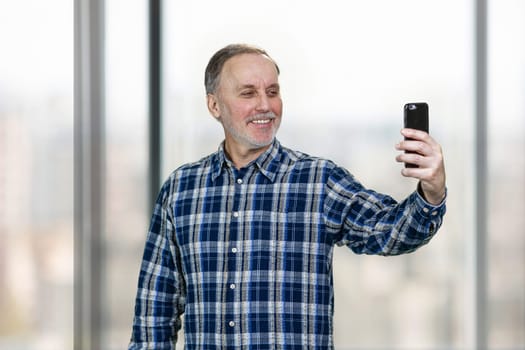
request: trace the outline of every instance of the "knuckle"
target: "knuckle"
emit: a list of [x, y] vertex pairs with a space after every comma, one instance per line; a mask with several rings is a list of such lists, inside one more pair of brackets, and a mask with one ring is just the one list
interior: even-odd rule
[[422, 155], [416, 153], [414, 154], [413, 154], [412, 158], [413, 160], [411, 161], [418, 164], [421, 163], [424, 157]]

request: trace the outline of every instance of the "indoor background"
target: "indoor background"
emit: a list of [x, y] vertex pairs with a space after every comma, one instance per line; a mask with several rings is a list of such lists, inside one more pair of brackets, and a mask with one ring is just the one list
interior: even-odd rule
[[400, 175], [401, 165], [394, 161], [405, 102], [427, 101], [430, 108], [430, 132], [443, 146], [447, 173], [448, 197], [444, 226], [430, 244], [412, 254], [397, 257], [357, 256], [344, 247], [337, 248], [334, 260], [336, 349], [455, 350], [498, 350], [525, 349], [525, 3], [521, 0], [339, 0], [268, 0], [256, 3], [237, 0], [210, 1], [82, 0], [0, 1], [0, 349], [19, 350], [124, 349], [129, 341], [138, 273], [155, 190], [174, 168], [215, 151], [223, 138], [222, 127], [210, 117], [206, 108], [203, 71], [212, 53], [227, 44], [240, 41], [264, 47], [280, 66], [284, 115], [278, 138], [285, 146], [332, 159], [350, 170], [363, 184], [401, 199], [415, 189], [415, 182]]

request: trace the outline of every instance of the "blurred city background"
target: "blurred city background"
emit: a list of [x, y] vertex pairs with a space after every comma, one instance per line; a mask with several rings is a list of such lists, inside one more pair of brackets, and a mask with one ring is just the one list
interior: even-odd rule
[[[218, 49], [231, 42], [248, 42], [265, 48], [280, 65], [284, 115], [278, 138], [285, 146], [332, 159], [350, 170], [364, 185], [401, 199], [415, 189], [415, 181], [400, 176], [400, 165], [394, 161], [394, 145], [400, 138], [403, 103], [425, 101], [430, 105], [430, 131], [444, 148], [448, 182], [448, 209], [442, 229], [429, 245], [412, 254], [398, 257], [357, 256], [345, 248], [337, 248], [334, 260], [336, 349], [464, 350], [482, 346], [489, 350], [525, 349], [525, 2], [521, 0], [488, 0], [487, 35], [487, 135], [487, 158], [486, 215], [480, 221], [475, 183], [478, 179], [476, 91], [476, 1], [454, 0], [267, 1], [253, 4], [238, 0], [212, 1], [163, 1], [162, 12], [162, 180], [175, 168], [215, 151], [223, 138], [221, 126], [209, 117], [205, 104], [203, 73], [208, 59]], [[0, 1], [0, 349], [63, 350], [74, 349], [74, 323], [80, 276], [75, 274], [74, 217], [75, 189], [74, 102], [74, 2], [69, 0]], [[148, 0], [106, 0], [104, 7], [104, 101], [103, 167], [100, 176], [103, 205], [101, 244], [91, 248], [98, 252], [100, 273], [97, 323], [100, 349], [125, 349], [129, 340], [139, 266], [150, 215], [148, 140]], [[484, 344], [479, 344], [479, 316], [484, 318]], [[487, 233], [483, 252], [477, 244], [480, 232]], [[479, 280], [486, 282], [486, 289], [479, 289]]]

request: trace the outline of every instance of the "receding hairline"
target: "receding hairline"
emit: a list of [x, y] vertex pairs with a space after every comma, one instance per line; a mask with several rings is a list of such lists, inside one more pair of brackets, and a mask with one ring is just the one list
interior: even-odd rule
[[[219, 82], [220, 82], [224, 73], [226, 72], [230, 74], [233, 72], [232, 67], [231, 65], [235, 63], [233, 62], [240, 59], [245, 56], [248, 56], [261, 57], [266, 61], [272, 65], [275, 70], [277, 76], [279, 76], [279, 72], [274, 62], [271, 58], [266, 55], [259, 54], [255, 53], [243, 53], [231, 57], [227, 60], [224, 63], [218, 77], [219, 77]], [[219, 86], [215, 87], [218, 88]]]
[[210, 59], [205, 71], [205, 87], [207, 95], [215, 93], [220, 81], [225, 64], [233, 58], [244, 55], [259, 55], [268, 59], [275, 67], [278, 76], [280, 74], [280, 70], [274, 59], [263, 49], [256, 46], [245, 44], [230, 44], [217, 51]]

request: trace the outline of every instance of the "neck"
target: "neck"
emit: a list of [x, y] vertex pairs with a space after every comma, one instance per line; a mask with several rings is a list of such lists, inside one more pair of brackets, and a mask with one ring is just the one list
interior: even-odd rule
[[226, 154], [236, 168], [239, 169], [245, 167], [250, 163], [256, 159], [270, 147], [270, 145], [264, 146], [257, 148], [253, 148], [243, 147], [245, 148], [237, 147], [233, 147], [226, 141], [224, 145], [224, 149]]

